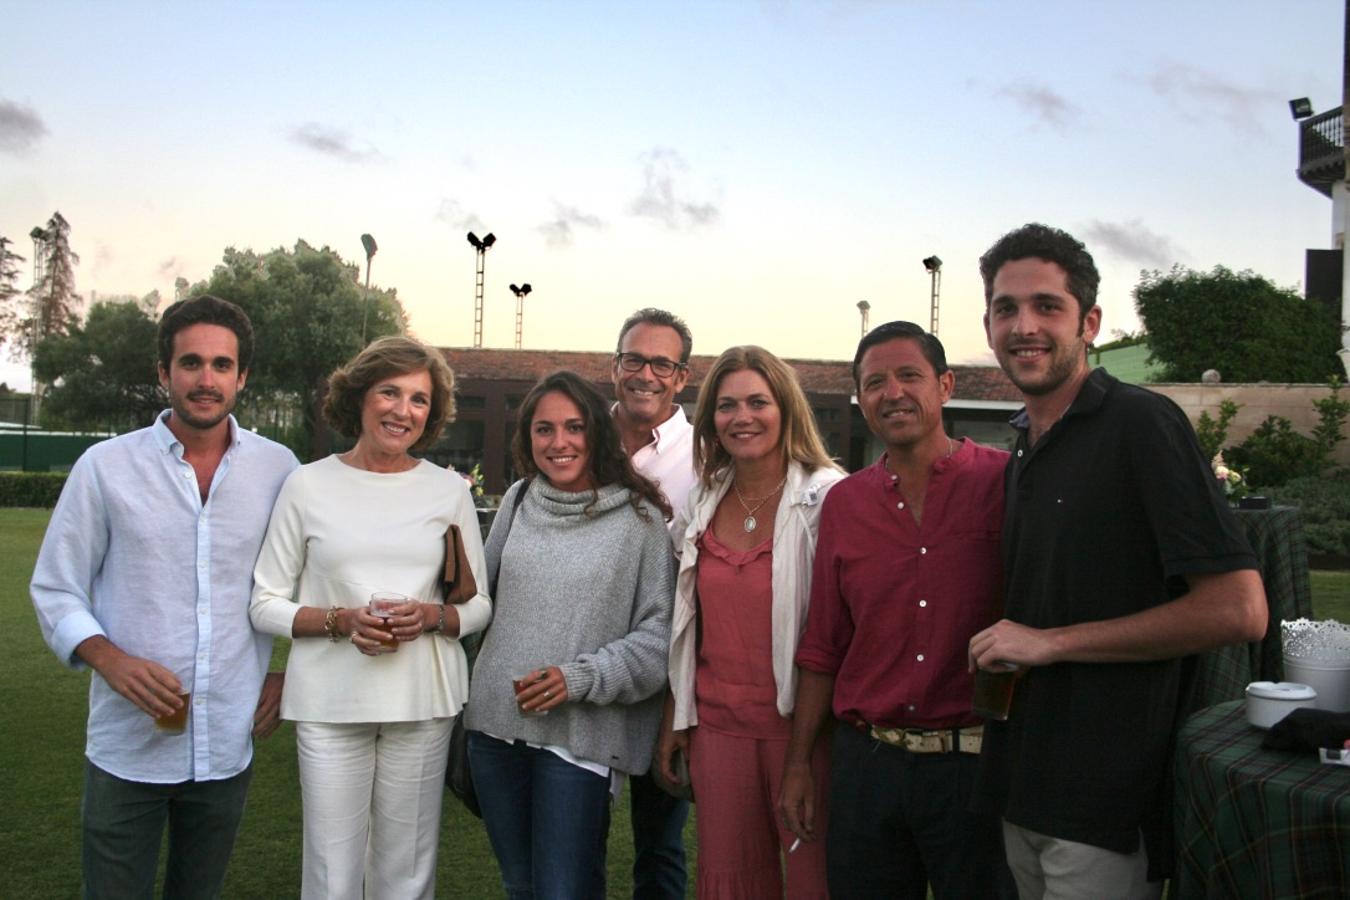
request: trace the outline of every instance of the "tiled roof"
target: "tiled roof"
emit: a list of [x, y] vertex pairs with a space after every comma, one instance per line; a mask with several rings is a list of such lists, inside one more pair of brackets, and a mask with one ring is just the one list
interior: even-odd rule
[[[458, 379], [474, 380], [534, 382], [557, 369], [569, 369], [596, 383], [611, 384], [612, 354], [607, 352], [579, 351], [553, 351], [449, 347], [441, 349]], [[1020, 395], [999, 368], [991, 366], [952, 366], [956, 376], [955, 398], [967, 400], [997, 400], [1020, 401]], [[794, 367], [805, 392], [821, 395], [851, 395], [854, 389], [849, 361], [787, 359], [788, 363]], [[696, 354], [690, 358], [690, 388], [699, 385], [717, 357]]]

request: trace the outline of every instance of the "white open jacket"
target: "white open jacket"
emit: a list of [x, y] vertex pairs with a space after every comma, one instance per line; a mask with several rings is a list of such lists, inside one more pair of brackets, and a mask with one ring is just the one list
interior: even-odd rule
[[[831, 486], [846, 476], [834, 468], [820, 468], [811, 473], [795, 461], [790, 463], [775, 521], [771, 570], [772, 602], [772, 658], [778, 714], [786, 718], [792, 714], [796, 685], [795, 652], [805, 624], [809, 602], [812, 568], [822, 502]], [[669, 680], [674, 702], [673, 728], [680, 731], [698, 724], [694, 696], [696, 657], [696, 586], [699, 537], [705, 532], [718, 505], [731, 486], [730, 470], [720, 473], [710, 490], [696, 484], [683, 510], [677, 514], [672, 531], [679, 560], [669, 662]]]

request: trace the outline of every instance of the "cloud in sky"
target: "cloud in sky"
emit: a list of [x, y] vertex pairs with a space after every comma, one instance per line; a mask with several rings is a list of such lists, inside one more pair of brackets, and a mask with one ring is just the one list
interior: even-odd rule
[[40, 116], [33, 108], [0, 98], [0, 151], [17, 156], [25, 155], [33, 149], [42, 138], [48, 134], [48, 130]]
[[1115, 255], [1147, 268], [1166, 270], [1186, 255], [1170, 238], [1152, 231], [1137, 218], [1124, 222], [1108, 222], [1093, 220], [1081, 229], [1084, 241], [1091, 248], [1104, 248]]
[[1005, 86], [997, 91], [997, 95], [1007, 98], [1042, 122], [1056, 129], [1065, 129], [1080, 112], [1079, 108], [1062, 95], [1047, 86], [1027, 83], [1019, 83]]
[[433, 217], [437, 221], [447, 224], [453, 230], [481, 230], [484, 226], [482, 221], [477, 214], [466, 210], [459, 202], [449, 198], [442, 198]]
[[1261, 124], [1271, 105], [1282, 103], [1281, 95], [1273, 91], [1249, 87], [1228, 80], [1216, 74], [1185, 63], [1162, 60], [1146, 78], [1147, 85], [1158, 95], [1177, 101], [1187, 113], [1200, 117], [1215, 116], [1225, 121], [1236, 130], [1252, 134], [1266, 132]]
[[554, 201], [554, 217], [536, 228], [544, 235], [548, 246], [558, 248], [568, 247], [573, 244], [575, 228], [603, 229], [604, 223], [598, 216], [583, 212], [575, 207], [565, 205]]
[[689, 167], [676, 150], [657, 147], [641, 155], [644, 184], [642, 191], [629, 204], [628, 211], [636, 216], [654, 219], [672, 230], [690, 230], [717, 222], [721, 211], [715, 203], [699, 201], [689, 196], [686, 175]]
[[375, 147], [368, 142], [359, 141], [343, 130], [313, 122], [306, 122], [293, 128], [289, 138], [295, 143], [312, 151], [350, 163], [360, 164], [383, 161], [383, 157]]

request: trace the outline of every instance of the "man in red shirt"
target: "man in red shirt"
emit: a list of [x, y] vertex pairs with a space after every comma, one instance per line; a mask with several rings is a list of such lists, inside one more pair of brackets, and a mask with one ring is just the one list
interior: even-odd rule
[[840, 722], [833, 736], [827, 866], [830, 893], [835, 896], [925, 897], [929, 883], [936, 898], [1013, 896], [996, 817], [972, 814], [967, 808], [982, 738], [980, 720], [971, 710], [973, 682], [966, 663], [969, 638], [999, 618], [1001, 591], [1000, 533], [1006, 453], [947, 436], [941, 410], [953, 393], [954, 379], [939, 340], [911, 322], [890, 322], [869, 332], [860, 343], [852, 366], [859, 403], [869, 427], [887, 446], [879, 461], [836, 485], [823, 504], [806, 630], [796, 656], [799, 674], [792, 738], [787, 753], [779, 805], [786, 825], [804, 840], [815, 840], [811, 751], [832, 710]]

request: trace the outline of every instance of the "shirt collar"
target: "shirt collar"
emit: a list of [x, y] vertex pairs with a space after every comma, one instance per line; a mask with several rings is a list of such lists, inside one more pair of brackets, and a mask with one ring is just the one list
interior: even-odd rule
[[663, 438], [667, 446], [674, 444], [677, 434], [690, 427], [682, 406], [676, 403], [672, 415], [654, 429], [653, 448], [658, 455], [663, 452]]
[[[164, 410], [156, 418], [151, 427], [151, 433], [162, 453], [174, 452], [181, 457], [183, 444], [169, 428], [167, 422], [173, 410]], [[237, 421], [231, 413], [227, 418], [230, 431], [229, 448], [236, 448], [240, 442], [240, 431]]]
[[[683, 407], [676, 402], [673, 414], [653, 429], [653, 438], [652, 442], [638, 449], [645, 450], [649, 449], [658, 455], [662, 453], [662, 442], [665, 437], [667, 446], [674, 443], [681, 432], [692, 427], [688, 422]], [[617, 416], [618, 402], [611, 404], [611, 416]]]
[[[962, 465], [973, 452], [971, 448], [974, 444], [967, 438], [951, 438], [953, 451], [950, 457], [944, 455], [935, 461], [932, 466], [932, 473], [935, 477], [953, 466]], [[874, 478], [887, 487], [896, 481], [886, 464], [888, 459], [888, 451], [884, 451], [871, 468], [875, 472]]]
[[[1067, 418], [1071, 416], [1095, 412], [1104, 403], [1106, 396], [1118, 381], [1103, 366], [1093, 369], [1080, 387], [1079, 391], [1061, 418]], [[1010, 425], [1020, 431], [1027, 431], [1030, 426], [1029, 418], [1025, 406], [1016, 412], [1009, 420]]]

